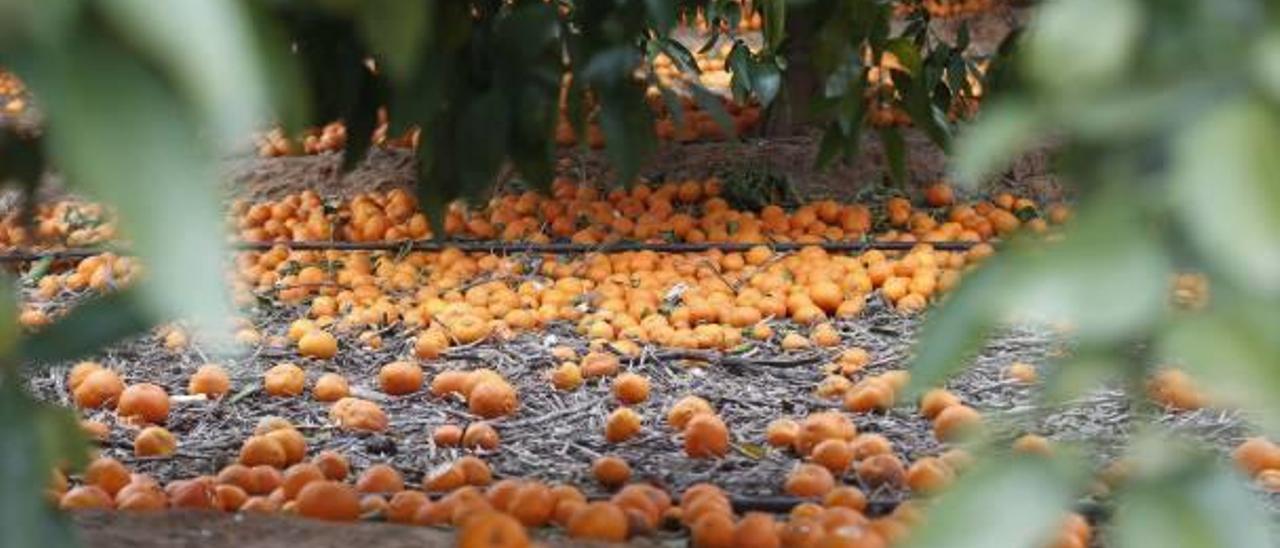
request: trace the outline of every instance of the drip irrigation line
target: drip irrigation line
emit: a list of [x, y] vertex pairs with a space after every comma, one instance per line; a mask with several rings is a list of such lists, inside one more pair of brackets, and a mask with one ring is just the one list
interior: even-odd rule
[[[672, 253], [692, 253], [716, 250], [727, 252], [742, 252], [762, 244], [777, 252], [797, 251], [807, 247], [816, 247], [835, 252], [859, 252], [872, 250], [893, 251], [905, 251], [925, 243], [940, 251], [967, 251], [979, 242], [946, 241], [938, 242], [837, 241], [814, 243], [778, 242], [761, 244], [732, 242], [672, 243], [620, 242], [610, 244], [536, 243], [493, 241], [457, 241], [411, 240], [404, 241], [347, 242], [327, 241], [235, 242], [229, 247], [241, 251], [263, 251], [279, 246], [295, 250], [386, 251], [440, 251], [451, 248], [466, 252], [564, 254], [604, 253], [638, 251], [648, 251]], [[80, 259], [108, 252], [129, 253], [118, 247], [81, 247], [44, 250], [19, 249], [0, 253], [0, 263], [31, 262], [48, 258], [53, 260]]]

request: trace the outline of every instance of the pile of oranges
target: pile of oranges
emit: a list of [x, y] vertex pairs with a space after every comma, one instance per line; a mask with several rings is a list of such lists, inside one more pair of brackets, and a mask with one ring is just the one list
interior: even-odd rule
[[904, 16], [920, 8], [926, 9], [931, 17], [938, 18], [958, 17], [989, 12], [995, 7], [997, 0], [925, 0], [921, 2], [903, 2], [895, 4], [895, 15]]
[[[347, 142], [347, 132], [344, 122], [334, 121], [322, 127], [305, 130], [296, 140], [292, 139], [280, 128], [270, 130], [256, 137], [259, 157], [269, 157], [294, 156], [299, 154], [310, 155], [343, 151]], [[420, 131], [414, 127], [398, 137], [389, 135], [389, 125], [385, 108], [378, 110], [378, 118], [372, 137], [371, 145], [381, 147], [414, 150], [419, 145]]]
[[90, 246], [110, 241], [117, 237], [117, 230], [111, 213], [103, 205], [74, 199], [69, 199], [50, 203], [41, 203], [36, 206], [32, 223], [30, 227], [22, 220], [20, 212], [14, 211], [0, 219], [0, 248], [33, 247]]

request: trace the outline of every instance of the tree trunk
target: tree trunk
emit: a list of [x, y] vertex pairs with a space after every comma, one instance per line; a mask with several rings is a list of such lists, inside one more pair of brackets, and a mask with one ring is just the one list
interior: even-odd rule
[[770, 109], [765, 126], [765, 135], [770, 136], [786, 136], [798, 134], [815, 122], [812, 110], [812, 105], [820, 90], [821, 82], [813, 62], [813, 54], [817, 31], [821, 23], [815, 15], [815, 5], [804, 6], [793, 4], [788, 6], [785, 31], [786, 39], [782, 48], [782, 54], [786, 59], [787, 67], [783, 74], [783, 83], [781, 92]]

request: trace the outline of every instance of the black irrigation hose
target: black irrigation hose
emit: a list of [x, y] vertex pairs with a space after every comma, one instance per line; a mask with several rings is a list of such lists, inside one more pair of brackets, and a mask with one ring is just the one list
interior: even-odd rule
[[[777, 252], [795, 251], [808, 247], [819, 247], [827, 251], [844, 252], [858, 252], [871, 250], [894, 251], [905, 251], [925, 243], [940, 251], [966, 251], [979, 243], [955, 241], [933, 242], [839, 241], [814, 243], [780, 242], [761, 244], [731, 242], [671, 243], [621, 242], [607, 244], [549, 243], [542, 244], [522, 242], [412, 240], [408, 241], [342, 242], [328, 241], [236, 242], [230, 247], [241, 251], [267, 250], [279, 245], [294, 250], [399, 251], [441, 251], [450, 247], [466, 252], [573, 254], [604, 252], [650, 251], [676, 253], [702, 252], [714, 249], [727, 252], [746, 251], [758, 245], [765, 245]], [[51, 250], [18, 250], [0, 253], [0, 263], [30, 262], [48, 258], [55, 260], [68, 259], [80, 259], [119, 249], [103, 247]]]

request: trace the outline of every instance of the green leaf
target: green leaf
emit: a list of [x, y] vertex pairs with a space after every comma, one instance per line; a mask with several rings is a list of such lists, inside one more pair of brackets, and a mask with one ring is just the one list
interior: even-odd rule
[[132, 240], [132, 248], [148, 268], [141, 284], [145, 303], [156, 317], [183, 317], [220, 336], [231, 312], [223, 284], [224, 260], [224, 221], [221, 213], [215, 163], [189, 111], [162, 81], [104, 37], [86, 31], [59, 50], [47, 52], [31, 84], [48, 106], [48, 137], [53, 156], [71, 184], [116, 207], [123, 232]]
[[477, 188], [487, 188], [493, 181], [507, 152], [507, 141], [511, 116], [506, 99], [501, 90], [493, 89], [471, 100], [463, 109], [456, 138], [463, 145], [456, 150], [461, 184], [464, 189]]
[[1275, 398], [1280, 391], [1280, 367], [1276, 367], [1276, 356], [1280, 356], [1280, 336], [1274, 327], [1280, 325], [1280, 304], [1273, 302], [1247, 302], [1239, 301], [1206, 314], [1180, 318], [1162, 337], [1160, 347], [1162, 357], [1170, 363], [1179, 364], [1217, 399], [1229, 404], [1240, 405], [1257, 412], [1259, 419], [1274, 431], [1280, 431], [1280, 399]]
[[722, 98], [699, 85], [692, 85], [691, 89], [695, 99], [700, 108], [708, 113], [721, 129], [727, 137], [731, 139], [736, 138], [736, 128], [732, 118], [725, 109]]
[[1052, 368], [1046, 380], [1043, 396], [1047, 404], [1054, 405], [1065, 403], [1083, 396], [1109, 383], [1119, 380], [1127, 366], [1117, 358], [1114, 352], [1089, 351], [1062, 361]]
[[683, 73], [687, 75], [696, 75], [701, 73], [695, 57], [682, 43], [675, 39], [666, 37], [656, 39], [655, 43], [660, 51], [666, 54], [680, 70]]
[[35, 404], [11, 378], [0, 377], [0, 434], [6, 441], [0, 445], [0, 484], [6, 487], [0, 494], [0, 538], [0, 548], [23, 548], [35, 546], [73, 547], [79, 545], [68, 518], [44, 502], [45, 490], [55, 463], [61, 459], [80, 465], [87, 455], [87, 447], [75, 421], [68, 411]]
[[760, 7], [764, 24], [763, 34], [766, 47], [773, 52], [778, 52], [785, 38], [787, 4], [787, 0], [764, 0]]
[[956, 141], [951, 170], [951, 178], [958, 184], [971, 189], [976, 187], [1009, 163], [1022, 151], [1032, 144], [1031, 140], [1035, 137], [1040, 125], [1037, 113], [1024, 105], [1012, 102], [1002, 102], [983, 109], [975, 123], [967, 128]]
[[435, 2], [420, 0], [366, 0], [360, 10], [359, 17], [360, 29], [374, 52], [384, 58], [387, 71], [395, 79], [402, 82], [408, 80], [413, 70], [418, 66], [420, 58], [424, 51], [423, 44], [429, 43], [432, 37]]
[[896, 128], [884, 128], [879, 130], [880, 139], [883, 146], [886, 159], [892, 179], [897, 185], [902, 186], [906, 185], [906, 156], [905, 143], [901, 132]]
[[1174, 201], [1192, 240], [1200, 250], [1237, 283], [1254, 290], [1273, 295], [1280, 294], [1280, 185], [1275, 182], [1280, 169], [1280, 128], [1273, 111], [1258, 102], [1238, 101], [1226, 103], [1196, 122], [1177, 138], [1174, 154]]
[[916, 354], [910, 366], [911, 380], [901, 401], [913, 402], [926, 390], [940, 385], [951, 375], [964, 368], [998, 322], [996, 304], [1001, 298], [1007, 282], [1009, 265], [1004, 264], [1002, 258], [998, 257], [966, 277], [940, 308], [930, 313], [921, 329], [920, 337], [916, 345]]
[[1029, 26], [1026, 48], [1022, 66], [1032, 78], [1045, 88], [1060, 95], [1087, 96], [1117, 81], [1130, 65], [1143, 25], [1143, 9], [1136, 0], [1051, 0], [1042, 6]]
[[1065, 232], [1062, 243], [1046, 249], [1030, 246], [1016, 251], [1017, 277], [1004, 287], [1004, 317], [1012, 320], [1054, 325], [1067, 324], [1071, 329], [1071, 335], [1086, 342], [1103, 344], [1120, 340], [1151, 327], [1165, 309], [1171, 265], [1153, 228], [1143, 223], [1133, 204], [1137, 203], [1130, 184], [1115, 184], [1085, 204], [1073, 226]]
[[661, 34], [665, 34], [676, 25], [677, 8], [672, 0], [645, 0], [648, 16], [654, 27]]
[[[17, 296], [13, 281], [9, 275], [0, 273], [0, 357], [11, 357], [22, 335], [17, 321]], [[0, 370], [0, 379], [3, 379], [3, 372]]]
[[1122, 548], [1215, 548], [1219, 547], [1274, 546], [1276, 539], [1268, 530], [1266, 515], [1261, 511], [1261, 502], [1250, 494], [1237, 476], [1205, 459], [1197, 466], [1141, 483], [1123, 492], [1118, 501], [1113, 526], [1106, 545]]
[[768, 107], [778, 95], [782, 85], [782, 76], [777, 64], [773, 59], [763, 59], [751, 62], [749, 73], [751, 84], [758, 100], [763, 107]]
[[65, 316], [22, 340], [19, 352], [24, 362], [28, 364], [36, 363], [49, 364], [76, 359], [145, 331], [151, 326], [150, 319], [139, 304], [140, 298], [136, 290], [130, 289], [96, 298], [75, 307]]
[[39, 182], [45, 168], [42, 144], [39, 138], [22, 136], [12, 131], [12, 126], [0, 127], [0, 185], [10, 182], [18, 182], [28, 189], [34, 188]]
[[199, 105], [205, 123], [215, 129], [221, 146], [237, 145], [268, 113], [269, 94], [265, 72], [257, 52], [255, 30], [242, 3], [223, 0], [175, 0], [160, 2], [145, 0], [116, 0], [97, 4], [113, 25], [133, 42], [140, 45], [148, 56], [160, 61], [178, 83], [184, 94]]
[[907, 538], [906, 547], [991, 548], [1022, 548], [1042, 545], [1060, 525], [1073, 501], [1076, 480], [1079, 475], [1076, 464], [1029, 456], [1016, 456], [1007, 458], [994, 458], [965, 473], [957, 482], [942, 493], [937, 503], [928, 510], [927, 520]]

